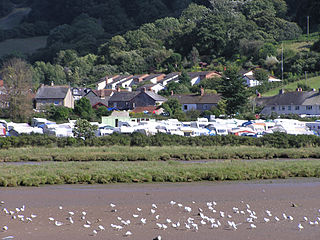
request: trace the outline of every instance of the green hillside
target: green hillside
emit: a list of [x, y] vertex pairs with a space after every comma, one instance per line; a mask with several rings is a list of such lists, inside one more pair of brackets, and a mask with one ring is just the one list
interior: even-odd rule
[[320, 76], [316, 77], [310, 78], [308, 78], [306, 82], [305, 80], [305, 79], [295, 82], [279, 87], [271, 90], [263, 94], [263, 96], [273, 96], [279, 93], [279, 90], [282, 89], [289, 91], [293, 91], [297, 88], [297, 84], [300, 83], [304, 84], [307, 83], [308, 86], [312, 88], [319, 89], [320, 87]]
[[0, 57], [1, 57], [8, 54], [17, 53], [30, 54], [34, 53], [37, 49], [44, 48], [46, 45], [47, 40], [47, 36], [39, 36], [41, 37], [36, 37], [20, 39], [9, 39], [2, 42], [0, 42]]

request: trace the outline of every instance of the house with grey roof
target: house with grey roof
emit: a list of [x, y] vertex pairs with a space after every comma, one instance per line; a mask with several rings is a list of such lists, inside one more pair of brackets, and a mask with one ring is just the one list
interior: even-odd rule
[[110, 99], [110, 95], [107, 93], [113, 94], [113, 91], [97, 90], [94, 90], [90, 91], [83, 97], [87, 98], [90, 102], [90, 103], [93, 108], [97, 108], [101, 106], [109, 107], [108, 106], [108, 100]]
[[151, 91], [147, 91], [144, 87], [141, 91], [130, 92], [126, 92], [120, 91], [114, 93], [110, 98], [108, 102], [109, 102], [109, 107], [114, 107], [119, 109], [120, 110], [131, 110], [137, 107], [156, 106], [160, 105], [167, 100], [167, 99]]
[[35, 97], [35, 106], [37, 110], [39, 110], [43, 109], [47, 106], [52, 104], [56, 106], [62, 106], [70, 108], [74, 108], [74, 99], [71, 90], [69, 86], [46, 86], [42, 85], [38, 90]]
[[152, 91], [147, 91], [146, 88], [142, 88], [140, 92], [133, 98], [131, 102], [133, 107], [133, 108], [140, 107], [155, 106], [159, 106], [166, 101], [167, 101], [167, 99], [163, 97]]
[[218, 103], [221, 99], [221, 96], [218, 94], [205, 93], [204, 89], [201, 89], [201, 93], [199, 94], [179, 94], [181, 95], [176, 94], [171, 96], [171, 98], [177, 99], [182, 106], [182, 110], [185, 112], [192, 110], [197, 110], [202, 112], [206, 110], [210, 110], [213, 108], [211, 107], [216, 107]]
[[284, 90], [280, 90], [278, 95], [270, 97], [258, 97], [255, 101], [258, 106], [262, 106], [264, 107], [260, 114], [271, 115], [273, 112], [279, 115], [284, 114], [312, 115], [320, 115], [320, 91], [315, 91], [305, 92], [298, 88], [295, 92], [285, 92]]

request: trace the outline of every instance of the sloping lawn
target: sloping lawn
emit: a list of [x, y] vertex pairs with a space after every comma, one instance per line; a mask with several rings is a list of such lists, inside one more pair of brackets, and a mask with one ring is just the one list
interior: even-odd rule
[[[305, 83], [305, 80], [302, 80], [295, 82], [276, 88], [271, 90], [261, 95], [266, 96], [273, 96], [278, 94], [280, 89], [288, 90], [289, 91], [293, 91], [297, 88], [297, 84], [300, 83]], [[320, 76], [316, 77], [315, 77], [307, 79], [307, 85], [311, 87], [312, 88], [319, 89], [320, 87]]]
[[0, 42], [0, 57], [4, 55], [18, 52], [23, 53], [30, 54], [34, 52], [38, 49], [43, 48], [46, 46], [47, 40], [47, 36], [39, 36], [41, 37], [36, 37], [20, 39], [9, 39], [2, 42]]

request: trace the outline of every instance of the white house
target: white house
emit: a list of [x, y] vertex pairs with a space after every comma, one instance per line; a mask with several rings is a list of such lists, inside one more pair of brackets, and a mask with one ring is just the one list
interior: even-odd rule
[[[244, 78], [245, 84], [249, 87], [253, 87], [261, 85], [261, 83], [257, 80], [254, 78], [254, 72], [255, 71], [251, 70], [247, 72], [242, 75], [243, 80]], [[270, 75], [268, 78], [268, 82], [281, 82], [281, 80], [276, 78], [276, 77]]]
[[108, 84], [112, 83], [115, 78], [119, 77], [119, 75], [116, 75], [112, 76], [105, 76], [104, 78], [100, 79], [101, 80], [97, 83], [96, 84], [96, 89], [99, 90], [105, 89], [107, 85]]
[[109, 89], [116, 90], [116, 88], [121, 86], [120, 84], [124, 82], [125, 81], [126, 81], [132, 77], [132, 75], [121, 75], [123, 76], [119, 76], [115, 78], [112, 79], [114, 80], [110, 83], [106, 84], [106, 87], [104, 88]]

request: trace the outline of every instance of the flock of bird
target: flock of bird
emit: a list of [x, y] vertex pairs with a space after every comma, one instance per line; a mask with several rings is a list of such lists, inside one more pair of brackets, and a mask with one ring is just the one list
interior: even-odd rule
[[[227, 211], [218, 210], [219, 208], [217, 202], [213, 201], [206, 202], [200, 205], [193, 202], [188, 205], [183, 204], [172, 200], [168, 203], [164, 212], [172, 211], [176, 210], [179, 214], [179, 219], [166, 217], [159, 207], [154, 203], [147, 209], [136, 207], [129, 219], [121, 217], [118, 210], [120, 207], [113, 203], [106, 203], [106, 207], [105, 211], [111, 212], [112, 223], [105, 226], [100, 218], [94, 221], [89, 221], [88, 214], [86, 211], [71, 211], [62, 206], [57, 207], [57, 211], [63, 212], [64, 219], [59, 219], [52, 216], [47, 217], [48, 224], [58, 227], [77, 224], [81, 227], [88, 230], [89, 236], [95, 236], [104, 231], [112, 231], [121, 232], [122, 237], [129, 237], [134, 235], [133, 226], [138, 225], [144, 227], [147, 223], [151, 224], [152, 229], [157, 229], [159, 234], [153, 238], [156, 240], [162, 240], [161, 231], [178, 230], [192, 231], [197, 232], [205, 227], [213, 230], [218, 229], [237, 231], [240, 227], [252, 231], [264, 224], [275, 223], [284, 221], [295, 226], [296, 231], [301, 231], [308, 226], [315, 227], [320, 225], [320, 209], [311, 217], [306, 216], [297, 218], [284, 212], [279, 215], [275, 215], [271, 210], [265, 209], [258, 214], [248, 203], [240, 202], [239, 206], [235, 206]], [[28, 224], [32, 224], [38, 217], [36, 213], [32, 213], [26, 214], [26, 206], [24, 205], [10, 209], [5, 206], [5, 202], [1, 200], [0, 205], [2, 209], [0, 215], [3, 214], [9, 218]], [[9, 232], [9, 224], [0, 226], [3, 233]], [[7, 239], [14, 238], [14, 236], [9, 236], [1, 239]]]

